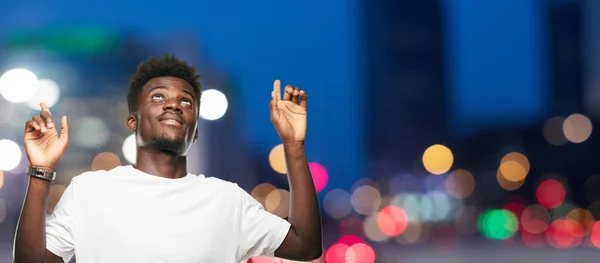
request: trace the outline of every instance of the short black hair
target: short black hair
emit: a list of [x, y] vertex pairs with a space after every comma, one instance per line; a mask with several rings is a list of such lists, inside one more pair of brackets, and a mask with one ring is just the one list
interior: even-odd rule
[[184, 61], [179, 60], [175, 55], [170, 55], [166, 54], [161, 58], [149, 57], [146, 62], [140, 63], [135, 74], [132, 75], [127, 98], [129, 111], [130, 115], [138, 111], [138, 101], [144, 85], [153, 78], [167, 76], [179, 78], [184, 80], [190, 84], [194, 90], [196, 96], [198, 109], [201, 95], [201, 85], [199, 82], [200, 75], [196, 74], [196, 69]]

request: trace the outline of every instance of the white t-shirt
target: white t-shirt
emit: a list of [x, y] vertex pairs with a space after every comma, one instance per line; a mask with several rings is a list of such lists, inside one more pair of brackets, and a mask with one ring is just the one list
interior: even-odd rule
[[236, 263], [254, 256], [274, 256], [274, 252], [282, 243], [290, 228], [289, 222], [264, 210], [263, 206], [236, 184], [219, 179], [190, 174], [178, 179], [168, 179], [144, 173], [130, 166], [120, 166], [108, 171], [87, 172], [73, 178], [46, 224], [47, 249], [67, 262], [75, 255], [78, 263], [126, 263], [139, 262], [152, 263], [157, 262], [184, 263]]

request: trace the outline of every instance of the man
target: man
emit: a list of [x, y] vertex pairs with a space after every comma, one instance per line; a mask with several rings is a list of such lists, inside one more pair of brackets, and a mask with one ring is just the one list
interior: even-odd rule
[[59, 262], [62, 258], [66, 263], [75, 255], [79, 263], [114, 262], [161, 262], [236, 263], [254, 256], [274, 256], [292, 260], [307, 261], [319, 258], [322, 252], [322, 237], [319, 206], [303, 146], [306, 132], [306, 92], [290, 85], [285, 86], [282, 100], [279, 81], [274, 82], [270, 104], [270, 118], [284, 145], [291, 194], [290, 213], [287, 221], [268, 212], [246, 192], [235, 184], [218, 179], [194, 175], [187, 172], [186, 154], [198, 136], [197, 124], [201, 91], [194, 68], [172, 56], [166, 56], [159, 59], [152, 58], [140, 65], [130, 84], [128, 98], [129, 114], [126, 125], [136, 134], [137, 158], [134, 166], [120, 166], [108, 171], [87, 172], [73, 178], [47, 222], [45, 213], [50, 185], [55, 175], [54, 170], [69, 145], [69, 128], [66, 116], [62, 116], [60, 136], [56, 131], [54, 119], [46, 105], [42, 103], [42, 111], [26, 123], [24, 141], [30, 165], [28, 172], [30, 179], [16, 234], [14, 262]]

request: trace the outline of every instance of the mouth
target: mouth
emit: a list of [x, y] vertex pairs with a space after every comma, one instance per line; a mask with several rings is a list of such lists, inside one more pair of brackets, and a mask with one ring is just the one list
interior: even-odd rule
[[160, 122], [168, 125], [173, 125], [179, 126], [183, 125], [179, 122], [173, 119], [163, 119], [165, 120], [161, 120]]
[[159, 117], [159, 122], [169, 125], [183, 126], [183, 120], [180, 116], [171, 114], [164, 114]]

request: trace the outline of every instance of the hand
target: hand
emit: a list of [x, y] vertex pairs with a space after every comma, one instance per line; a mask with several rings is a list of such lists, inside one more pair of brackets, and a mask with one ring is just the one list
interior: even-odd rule
[[297, 87], [293, 87], [292, 85], [285, 85], [283, 100], [281, 98], [280, 80], [275, 80], [270, 103], [270, 114], [271, 120], [283, 143], [298, 142], [304, 142], [306, 134], [307, 125], [307, 121], [306, 117], [307, 113], [306, 109], [307, 101], [307, 93]]
[[61, 120], [61, 132], [59, 137], [51, 114], [46, 104], [42, 103], [40, 105], [42, 110], [40, 115], [34, 115], [31, 120], [27, 121], [25, 126], [24, 139], [25, 149], [30, 165], [54, 171], [56, 165], [60, 160], [68, 147], [69, 141], [69, 128], [66, 116], [63, 116]]

